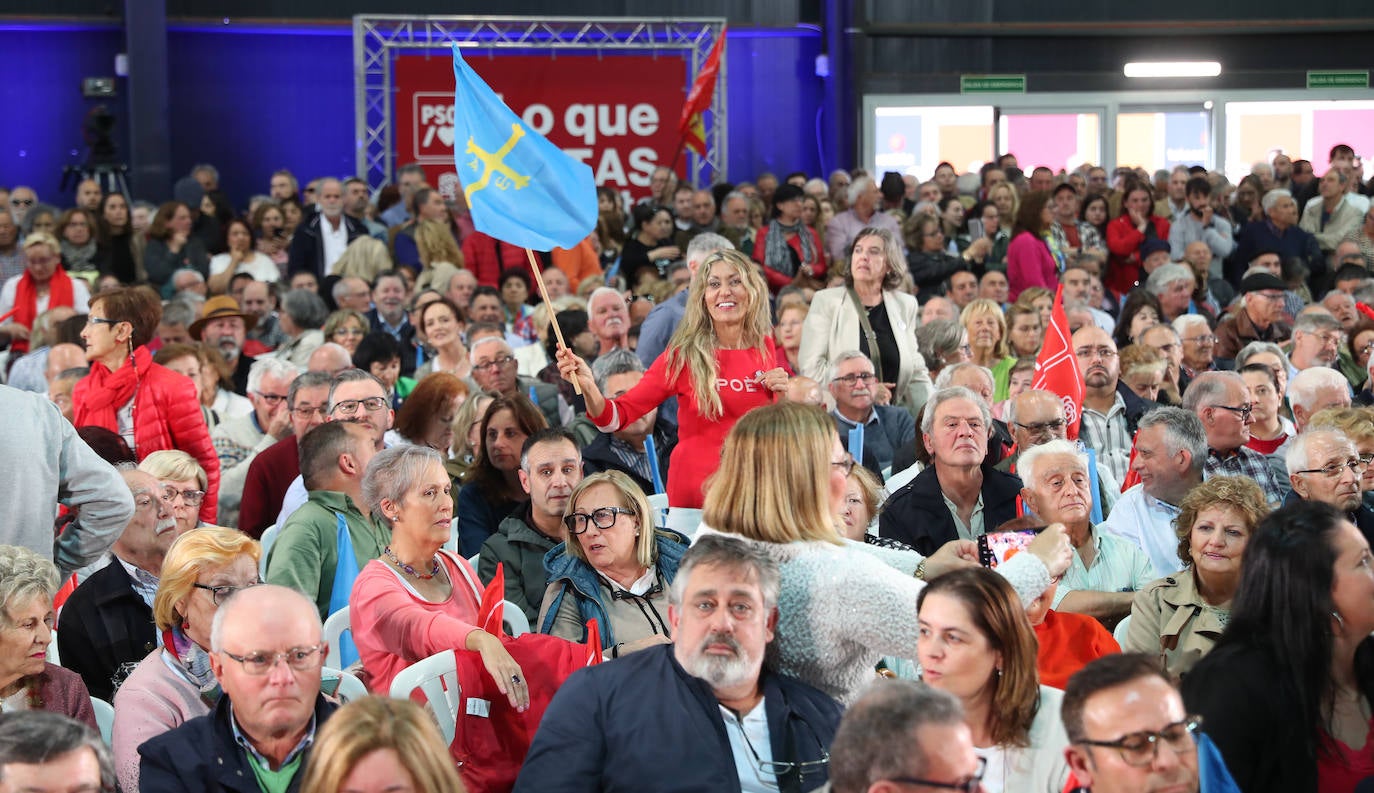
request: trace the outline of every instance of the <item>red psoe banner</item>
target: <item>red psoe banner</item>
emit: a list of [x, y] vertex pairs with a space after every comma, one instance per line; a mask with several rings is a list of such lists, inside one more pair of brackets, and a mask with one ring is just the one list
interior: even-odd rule
[[[683, 108], [687, 65], [685, 57], [671, 56], [559, 54], [555, 56], [503, 55], [475, 55], [466, 61], [523, 121], [573, 157], [591, 166], [597, 186], [608, 186], [637, 198], [647, 195], [653, 169], [671, 163], [678, 142], [677, 121]], [[395, 166], [417, 161], [425, 168], [429, 182], [450, 199], [459, 190], [453, 163], [453, 74], [451, 58], [419, 55], [398, 56], [393, 63]]]

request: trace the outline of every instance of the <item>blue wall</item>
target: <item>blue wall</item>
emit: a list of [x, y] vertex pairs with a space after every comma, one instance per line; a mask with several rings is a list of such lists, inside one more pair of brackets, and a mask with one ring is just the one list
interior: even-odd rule
[[[272, 171], [286, 166], [304, 180], [322, 174], [352, 174], [355, 169], [352, 30], [346, 26], [193, 26], [172, 24], [168, 34], [171, 165], [173, 174], [186, 174], [195, 162], [208, 161], [219, 167], [222, 185], [240, 207], [251, 194], [265, 192]], [[0, 48], [9, 64], [26, 64], [10, 73], [4, 91], [9, 122], [0, 126], [0, 185], [31, 184], [42, 197], [70, 203], [70, 194], [56, 198], [62, 167], [84, 160], [81, 119], [98, 102], [80, 98], [81, 78], [113, 75], [114, 56], [123, 49], [123, 33], [119, 28], [55, 24], [0, 24]], [[729, 175], [734, 181], [752, 179], [764, 169], [780, 175], [795, 169], [819, 175], [822, 163], [816, 121], [822, 103], [823, 81], [814, 75], [814, 62], [821, 45], [820, 33], [810, 29], [732, 29], [727, 44]], [[120, 95], [106, 103], [120, 120], [115, 141], [127, 152], [124, 83], [116, 81]]]

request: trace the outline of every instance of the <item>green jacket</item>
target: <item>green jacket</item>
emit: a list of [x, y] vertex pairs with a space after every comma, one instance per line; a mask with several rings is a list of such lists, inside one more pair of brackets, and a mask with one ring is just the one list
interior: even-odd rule
[[289, 517], [269, 553], [266, 582], [292, 588], [315, 600], [322, 619], [328, 616], [335, 572], [338, 561], [336, 514], [342, 514], [348, 527], [359, 571], [371, 560], [380, 557], [390, 540], [390, 527], [364, 514], [349, 496], [341, 492], [320, 490], [310, 492], [306, 503]]
[[512, 515], [501, 522], [497, 533], [487, 538], [481, 549], [477, 573], [485, 584], [494, 578], [499, 564], [505, 564], [505, 599], [517, 605], [524, 611], [532, 626], [536, 624], [547, 586], [547, 578], [543, 563], [544, 555], [562, 542], [543, 534], [526, 522], [530, 510], [527, 505], [523, 512]]

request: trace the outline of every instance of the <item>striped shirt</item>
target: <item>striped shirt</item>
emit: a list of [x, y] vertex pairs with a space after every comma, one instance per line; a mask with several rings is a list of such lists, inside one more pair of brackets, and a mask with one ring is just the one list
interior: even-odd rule
[[1124, 401], [1120, 393], [1116, 393], [1111, 407], [1105, 415], [1084, 405], [1080, 437], [1086, 445], [1097, 451], [1099, 461], [1107, 467], [1118, 482], [1125, 481], [1129, 466], [1132, 439], [1127, 427]]

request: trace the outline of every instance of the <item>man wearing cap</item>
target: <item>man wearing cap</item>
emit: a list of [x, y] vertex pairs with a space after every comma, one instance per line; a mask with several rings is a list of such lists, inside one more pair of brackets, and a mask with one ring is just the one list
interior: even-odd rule
[[1242, 305], [1238, 311], [1223, 318], [1216, 328], [1217, 342], [1213, 353], [1216, 359], [1234, 359], [1240, 349], [1250, 342], [1259, 341], [1278, 343], [1288, 340], [1291, 330], [1282, 320], [1286, 285], [1277, 277], [1268, 273], [1256, 273], [1245, 278], [1241, 283]]
[[1078, 218], [1080, 199], [1076, 190], [1071, 184], [1065, 183], [1054, 188], [1052, 206], [1054, 217], [1050, 230], [1060, 249], [1068, 259], [1080, 254], [1087, 254], [1105, 263], [1107, 253], [1105, 244], [1099, 232], [1090, 224]]
[[257, 316], [241, 311], [237, 302], [230, 296], [217, 296], [206, 301], [201, 318], [190, 325], [189, 332], [191, 337], [218, 351], [232, 369], [231, 382], [224, 384], [242, 396], [246, 396], [249, 371], [255, 359], [245, 349], [246, 333], [256, 325]]
[[1170, 262], [1171, 250], [1169, 243], [1156, 237], [1150, 237], [1143, 241], [1139, 249], [1141, 264], [1141, 286], [1145, 283], [1146, 277], [1161, 267]]

